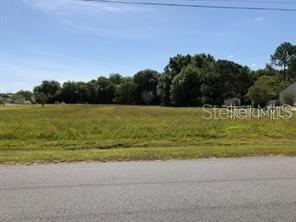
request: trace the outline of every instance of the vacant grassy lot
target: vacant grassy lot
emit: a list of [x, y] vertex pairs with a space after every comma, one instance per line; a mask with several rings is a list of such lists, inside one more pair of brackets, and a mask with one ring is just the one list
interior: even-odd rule
[[44, 108], [37, 106], [12, 106], [0, 107], [0, 163], [21, 163], [44, 162], [78, 161], [99, 160], [97, 161], [120, 160], [165, 159], [177, 158], [232, 157], [267, 155], [296, 155], [296, 118], [288, 120], [272, 120], [268, 119], [254, 120], [202, 120], [202, 110], [197, 108], [174, 108], [156, 107], [122, 106], [76, 105], [65, 105], [55, 106], [51, 105]]

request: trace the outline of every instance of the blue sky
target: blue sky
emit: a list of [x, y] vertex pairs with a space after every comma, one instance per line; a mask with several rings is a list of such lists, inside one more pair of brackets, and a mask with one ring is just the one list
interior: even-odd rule
[[[285, 41], [296, 43], [296, 31], [295, 27], [296, 13], [290, 12], [240, 11], [209, 9], [200, 9], [118, 5], [93, 3], [76, 0], [0, 0], [1, 27], [0, 62], [0, 92], [13, 92], [23, 89], [31, 90], [43, 80], [74, 81], [88, 81], [102, 75], [107, 76], [114, 71], [126, 75], [134, 75], [138, 70], [149, 68], [161, 71], [168, 62], [169, 58], [179, 53], [184, 54], [209, 53], [218, 58], [228, 59], [248, 66], [253, 69], [264, 67], [272, 53], [279, 44]], [[296, 8], [296, 4], [281, 5], [269, 4], [255, 4], [258, 6]], [[234, 1], [230, 5], [241, 6], [250, 6], [256, 3], [241, 3]], [[210, 2], [201, 2], [210, 5], [225, 5], [224, 3]], [[180, 3], [187, 1], [173, 0]], [[163, 0], [161, 2], [172, 2]]]

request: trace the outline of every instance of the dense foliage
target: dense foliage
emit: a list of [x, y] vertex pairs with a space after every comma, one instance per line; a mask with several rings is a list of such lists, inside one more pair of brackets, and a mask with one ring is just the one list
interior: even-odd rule
[[13, 95], [15, 100], [19, 100], [24, 99], [43, 104], [61, 102], [69, 103], [110, 104], [168, 105], [179, 106], [200, 106], [203, 104], [222, 105], [225, 99], [235, 97], [240, 98], [243, 104], [266, 104], [267, 100], [276, 98], [281, 87], [296, 79], [296, 46], [289, 43], [283, 43], [277, 48], [272, 56], [270, 64], [266, 64], [266, 68], [255, 71], [251, 71], [247, 66], [243, 66], [234, 62], [225, 60], [216, 60], [213, 56], [204, 54], [190, 55], [180, 55], [170, 58], [169, 62], [164, 69], [163, 74], [151, 69], [141, 70], [132, 77], [124, 77], [119, 74], [112, 74], [108, 77], [100, 77], [87, 83], [83, 82], [66, 82], [62, 84], [56, 81], [43, 81], [41, 85], [35, 87], [33, 93], [26, 91], [21, 91]]
[[248, 96], [253, 99], [254, 104], [258, 105], [263, 106], [267, 105], [269, 100], [276, 99], [279, 89], [279, 79], [275, 76], [266, 76], [264, 75], [259, 78], [255, 83], [255, 85], [250, 88], [248, 92]]

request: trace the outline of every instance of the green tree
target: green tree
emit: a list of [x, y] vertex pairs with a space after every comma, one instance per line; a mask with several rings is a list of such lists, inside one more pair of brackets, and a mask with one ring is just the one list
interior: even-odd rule
[[280, 75], [279, 71], [275, 69], [271, 66], [267, 64], [265, 68], [256, 70], [257, 71], [252, 71], [251, 75], [252, 75], [255, 80], [257, 80], [259, 77], [264, 76], [278, 76]]
[[75, 104], [78, 103], [84, 103], [88, 102], [89, 94], [89, 90], [87, 84], [83, 82], [73, 82], [69, 81], [64, 83], [62, 88], [57, 98], [59, 100], [63, 102]]
[[104, 77], [99, 77], [96, 84], [97, 92], [97, 103], [102, 104], [111, 104], [114, 102], [115, 92], [115, 88], [114, 86], [108, 78]]
[[133, 81], [135, 85], [135, 100], [137, 104], [147, 104], [147, 99], [146, 95], [150, 94], [151, 96], [151, 100], [150, 98], [149, 104], [158, 104], [159, 100], [157, 94], [157, 86], [160, 75], [157, 71], [149, 69], [144, 70], [140, 71], [134, 76]]
[[203, 82], [201, 87], [201, 91], [203, 96], [202, 101], [205, 104], [218, 105], [222, 105], [224, 102], [224, 100], [230, 97], [238, 97], [242, 99], [247, 94], [249, 87], [253, 85], [254, 80], [248, 67], [244, 67], [240, 65], [230, 61], [224, 60], [218, 60], [214, 65], [211, 71], [207, 72], [204, 76]]
[[296, 46], [292, 45], [291, 43], [285, 42], [284, 42], [276, 49], [274, 53], [271, 57], [272, 64], [282, 69], [283, 77], [284, 82], [287, 82], [289, 79], [289, 70], [288, 70], [291, 65], [292, 61], [294, 61], [295, 58], [296, 60]]
[[76, 90], [77, 98], [77, 103], [89, 103], [89, 89], [86, 83], [82, 82], [77, 82], [76, 85], [77, 92]]
[[201, 53], [203, 54], [197, 54], [192, 57], [192, 59], [191, 64], [192, 64], [197, 68], [201, 70], [203, 70], [203, 72], [207, 72], [210, 71], [215, 63], [215, 61], [214, 57], [208, 54]]
[[269, 100], [277, 98], [278, 93], [280, 86], [280, 82], [278, 78], [279, 77], [271, 76], [261, 76], [255, 83], [248, 91], [248, 97], [253, 101], [254, 105], [266, 106], [268, 104]]
[[210, 55], [204, 54], [197, 54], [193, 56], [187, 55], [186, 56], [178, 55], [176, 56], [171, 58], [168, 65], [165, 68], [164, 72], [161, 76], [157, 87], [157, 92], [160, 98], [162, 104], [167, 105], [171, 104], [172, 102], [170, 99], [170, 91], [172, 82], [176, 75], [177, 75], [186, 67], [190, 64], [199, 69], [205, 73], [210, 71], [215, 62], [214, 58]]
[[87, 83], [86, 84], [88, 91], [87, 102], [92, 104], [96, 104], [97, 102], [98, 93], [97, 86], [97, 82], [96, 80], [92, 80]]
[[171, 100], [173, 105], [176, 106], [197, 106], [201, 104], [200, 101], [201, 94], [200, 90], [201, 80], [201, 74], [200, 70], [193, 65], [189, 65], [186, 67], [173, 79], [170, 92], [171, 94]]
[[64, 83], [63, 82], [63, 86], [60, 93], [59, 94], [59, 100], [63, 102], [70, 103], [75, 104], [73, 103], [77, 103], [78, 99], [79, 95], [78, 97], [77, 84], [74, 82], [69, 81]]
[[48, 98], [45, 93], [41, 92], [36, 93], [34, 94], [35, 100], [36, 102], [42, 105], [43, 108], [46, 103], [47, 103], [48, 99]]
[[24, 99], [29, 100], [31, 101], [33, 96], [33, 93], [30, 91], [26, 91], [23, 90], [19, 91], [15, 94], [17, 95], [21, 95]]
[[26, 99], [25, 98], [23, 95], [19, 94], [15, 93], [17, 94], [15, 94], [10, 98], [13, 100], [18, 102], [22, 102]]
[[193, 58], [189, 55], [184, 56], [179, 54], [177, 56], [170, 58], [168, 65], [165, 67], [164, 72], [159, 79], [158, 85], [157, 88], [157, 93], [159, 97], [162, 104], [167, 105], [171, 104], [170, 97], [170, 90], [172, 82], [175, 76], [179, 74], [183, 68], [184, 68], [191, 63], [192, 59]]
[[163, 105], [169, 105], [171, 104], [170, 97], [170, 90], [173, 78], [174, 77], [166, 73], [163, 73], [159, 78], [158, 84], [157, 87], [157, 95], [158, 95], [160, 99], [160, 103]]
[[41, 85], [34, 88], [34, 94], [39, 93], [44, 93], [48, 99], [49, 104], [50, 103], [53, 103], [55, 100], [61, 88], [60, 83], [56, 81], [43, 81]]
[[118, 85], [122, 82], [123, 78], [120, 74], [116, 73], [112, 73], [111, 75], [110, 73], [109, 80], [112, 84], [116, 86], [117, 85]]
[[116, 89], [115, 98], [115, 102], [119, 104], [135, 104], [135, 85], [132, 78], [128, 77], [123, 79], [122, 80], [122, 81], [118, 86]]
[[181, 72], [183, 68], [184, 68], [192, 62], [192, 58], [191, 55], [187, 55], [185, 56], [178, 54], [177, 56], [170, 58], [169, 63], [165, 68], [164, 71], [164, 73], [169, 75], [173, 77], [174, 77]]

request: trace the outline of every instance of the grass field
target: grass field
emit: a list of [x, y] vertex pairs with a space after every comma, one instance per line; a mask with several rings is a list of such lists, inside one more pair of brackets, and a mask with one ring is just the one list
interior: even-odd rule
[[272, 120], [268, 119], [252, 120], [202, 120], [202, 110], [198, 108], [176, 108], [131, 106], [65, 105], [56, 106], [51, 105], [44, 108], [37, 106], [10, 106], [0, 107], [0, 163], [66, 162], [77, 161], [139, 160], [162, 159], [186, 159], [212, 157], [232, 157], [276, 155], [287, 155], [296, 156], [296, 116], [289, 120]]

